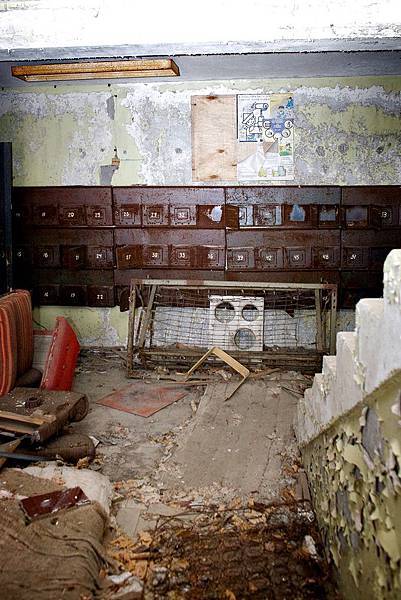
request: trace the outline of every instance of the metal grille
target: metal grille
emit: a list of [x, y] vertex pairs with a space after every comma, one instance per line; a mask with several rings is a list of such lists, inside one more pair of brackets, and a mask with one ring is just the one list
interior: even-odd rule
[[335, 350], [336, 286], [325, 284], [285, 284], [237, 282], [187, 281], [174, 281], [142, 279], [132, 281], [131, 287], [128, 350], [128, 368], [130, 376], [134, 374], [134, 365], [138, 360], [173, 360], [177, 363], [192, 363], [196, 357], [215, 345], [222, 348], [243, 362], [268, 361], [279, 365], [282, 358], [285, 366], [304, 366], [320, 358], [323, 353]]

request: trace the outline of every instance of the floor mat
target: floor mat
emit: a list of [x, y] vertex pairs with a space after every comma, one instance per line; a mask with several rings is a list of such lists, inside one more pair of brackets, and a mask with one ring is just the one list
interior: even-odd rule
[[151, 384], [140, 381], [136, 381], [126, 387], [116, 391], [97, 401], [97, 404], [105, 406], [121, 411], [145, 417], [149, 417], [169, 405], [183, 398], [189, 392], [181, 388], [156, 384]]

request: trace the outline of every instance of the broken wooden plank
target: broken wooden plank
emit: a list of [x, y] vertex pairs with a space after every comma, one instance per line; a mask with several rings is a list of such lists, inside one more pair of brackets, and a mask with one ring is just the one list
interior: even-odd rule
[[251, 371], [219, 347], [214, 347], [209, 350], [185, 373], [176, 373], [176, 377], [182, 379], [184, 383], [191, 377], [192, 373], [208, 359], [213, 354], [222, 360], [241, 375], [242, 379], [238, 384], [225, 399], [225, 401], [229, 400], [249, 376]]
[[0, 419], [5, 419], [11, 421], [16, 421], [20, 422], [27, 423], [38, 426], [54, 421], [56, 417], [53, 415], [37, 415], [39, 414], [31, 415], [25, 415], [23, 414], [0, 410]]

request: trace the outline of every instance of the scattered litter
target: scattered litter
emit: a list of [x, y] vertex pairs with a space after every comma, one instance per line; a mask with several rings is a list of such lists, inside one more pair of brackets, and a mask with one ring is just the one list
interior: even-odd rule
[[117, 585], [121, 585], [133, 576], [132, 575], [129, 571], [125, 571], [117, 575], [109, 575], [108, 578], [113, 584]]
[[23, 472], [40, 478], [52, 480], [67, 487], [80, 487], [88, 498], [92, 501], [97, 501], [108, 514], [113, 491], [112, 485], [109, 479], [101, 474], [88, 469], [77, 469], [73, 467], [59, 466], [52, 464], [48, 464], [44, 467], [32, 466], [25, 468]]
[[90, 503], [90, 501], [80, 487], [76, 487], [61, 491], [55, 491], [50, 493], [28, 497], [20, 501], [20, 505], [28, 519], [32, 521], [38, 518], [53, 514], [61, 510], [70, 508], [74, 506], [81, 506]]
[[113, 600], [138, 600], [142, 599], [143, 585], [140, 579], [134, 576], [131, 576], [124, 585], [117, 593], [113, 595]]
[[123, 571], [133, 573], [141, 580], [142, 589], [138, 588], [146, 598], [179, 598], [185, 590], [185, 597], [210, 599], [223, 598], [230, 600], [254, 597], [295, 597], [302, 599], [330, 597], [329, 567], [323, 558], [319, 558], [320, 541], [316, 520], [308, 518], [311, 512], [310, 503], [292, 501], [288, 503], [273, 502], [268, 504], [258, 503], [251, 498], [247, 507], [237, 498], [232, 501], [231, 506], [223, 505], [211, 510], [204, 506], [198, 498], [192, 505], [200, 504], [198, 509], [159, 519], [154, 530], [139, 533], [135, 539], [122, 535], [113, 540], [109, 547], [109, 554], [120, 566]]
[[218, 369], [220, 370], [215, 371], [215, 374], [220, 376], [226, 381], [228, 381], [232, 378], [232, 374], [223, 369]]
[[315, 560], [320, 560], [320, 557], [317, 551], [314, 539], [311, 535], [305, 535], [303, 544], [302, 549], [305, 552], [310, 555], [311, 558]]

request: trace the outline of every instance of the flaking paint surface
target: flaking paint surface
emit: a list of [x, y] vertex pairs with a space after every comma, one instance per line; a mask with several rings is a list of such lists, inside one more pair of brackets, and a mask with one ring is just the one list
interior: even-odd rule
[[395, 599], [401, 596], [401, 489], [400, 401], [401, 374], [400, 372], [349, 413], [343, 416], [328, 430], [315, 439], [303, 449], [303, 456], [310, 483], [315, 506], [322, 529], [328, 554], [338, 570], [343, 598], [364, 599]]
[[53, 306], [44, 306], [35, 308], [33, 313], [34, 323], [34, 327], [42, 326], [50, 330], [54, 328], [57, 316], [64, 316], [70, 323], [74, 329], [82, 346], [98, 346], [111, 347], [126, 346], [128, 327], [128, 312], [120, 312], [119, 307], [107, 308], [71, 307]]
[[174, 83], [96, 84], [62, 85], [11, 90], [0, 92], [0, 138], [14, 143], [14, 176], [16, 185], [95, 185], [100, 183], [101, 167], [110, 166], [116, 147], [120, 163], [111, 178], [111, 185], [151, 184], [156, 185], [192, 185], [190, 101], [193, 94], [217, 94], [293, 92], [296, 110], [295, 184], [337, 184], [341, 185], [398, 184], [401, 170], [400, 142], [401, 78], [387, 77], [379, 78], [361, 78], [250, 80]]

